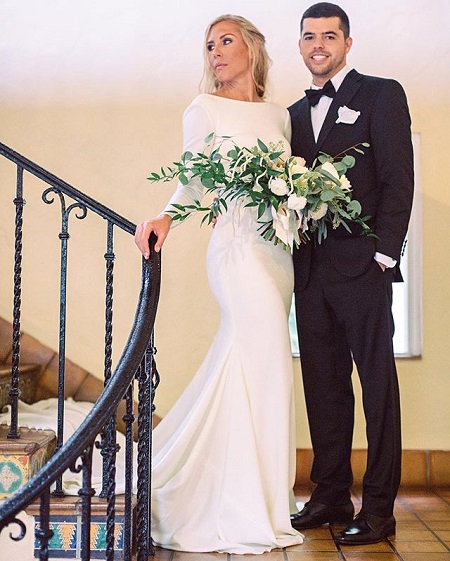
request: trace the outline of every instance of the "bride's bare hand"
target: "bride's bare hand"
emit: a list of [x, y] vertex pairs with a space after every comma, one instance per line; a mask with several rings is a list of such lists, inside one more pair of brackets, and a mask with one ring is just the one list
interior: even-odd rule
[[148, 259], [150, 255], [149, 243], [149, 237], [152, 232], [157, 236], [157, 240], [155, 244], [155, 251], [159, 252], [170, 230], [172, 219], [169, 215], [162, 214], [147, 220], [141, 223], [136, 227], [135, 238], [135, 242], [145, 259]]

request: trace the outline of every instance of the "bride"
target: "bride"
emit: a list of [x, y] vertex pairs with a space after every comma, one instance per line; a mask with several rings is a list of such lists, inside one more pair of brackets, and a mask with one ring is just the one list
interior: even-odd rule
[[[219, 217], [211, 236], [207, 254], [208, 279], [221, 311], [220, 326], [202, 365], [183, 394], [156, 428], [153, 435], [152, 532], [156, 544], [164, 548], [193, 552], [259, 553], [302, 543], [302, 535], [291, 527], [290, 506], [294, 509], [292, 489], [295, 475], [295, 440], [293, 371], [287, 320], [293, 288], [293, 267], [290, 253], [262, 237], [258, 231], [256, 211], [237, 202]], [[239, 16], [225, 15], [216, 19], [208, 26], [205, 36], [205, 76], [209, 91], [196, 97], [185, 111], [183, 119], [183, 151], [203, 152], [207, 135], [213, 131], [225, 154], [227, 146], [222, 137], [229, 135], [238, 146], [255, 146], [258, 138], [267, 143], [283, 141], [288, 156], [291, 130], [288, 111], [264, 99], [269, 60], [263, 35], [247, 20]], [[184, 205], [202, 199], [202, 184], [195, 179], [186, 185], [180, 184], [162, 214], [138, 224], [134, 240], [145, 258], [149, 257], [148, 239], [152, 231], [156, 234], [155, 252], [160, 250], [173, 223], [170, 212], [173, 203]]]

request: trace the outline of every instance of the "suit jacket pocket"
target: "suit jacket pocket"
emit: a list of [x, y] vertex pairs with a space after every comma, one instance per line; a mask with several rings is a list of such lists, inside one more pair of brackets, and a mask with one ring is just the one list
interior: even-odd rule
[[375, 251], [375, 239], [365, 236], [342, 239], [330, 238], [324, 243], [328, 254], [328, 258], [339, 273], [345, 276], [352, 277], [358, 276], [366, 272], [373, 262]]

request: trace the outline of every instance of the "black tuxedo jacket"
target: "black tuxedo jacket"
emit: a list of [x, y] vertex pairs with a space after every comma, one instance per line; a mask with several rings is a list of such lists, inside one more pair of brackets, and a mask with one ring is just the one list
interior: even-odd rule
[[[370, 143], [370, 148], [363, 148], [365, 155], [349, 152], [356, 157], [356, 164], [346, 174], [352, 184], [353, 198], [362, 203], [362, 216], [371, 215], [369, 223], [379, 239], [362, 235], [360, 228], [350, 223], [351, 234], [342, 226], [334, 230], [329, 226], [327, 239], [322, 242], [323, 248], [338, 271], [346, 276], [356, 276], [363, 273], [371, 263], [376, 250], [399, 261], [402, 247], [406, 235], [413, 198], [413, 158], [410, 117], [405, 94], [400, 84], [394, 80], [362, 75], [352, 69], [347, 75], [334, 97], [316, 144], [313, 133], [310, 115], [310, 107], [306, 97], [293, 104], [289, 109], [292, 123], [292, 155], [304, 157], [309, 167], [321, 152], [335, 156], [354, 145], [363, 142]], [[294, 261], [296, 290], [305, 288], [308, 282], [311, 254], [315, 247], [315, 240], [311, 241], [294, 250]], [[336, 123], [339, 108], [344, 106], [361, 113], [353, 124]], [[397, 266], [397, 280], [401, 280]]]

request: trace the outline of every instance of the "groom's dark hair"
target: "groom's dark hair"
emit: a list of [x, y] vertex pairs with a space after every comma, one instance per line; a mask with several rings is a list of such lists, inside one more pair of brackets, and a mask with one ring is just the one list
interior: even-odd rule
[[349, 19], [345, 11], [337, 5], [329, 2], [320, 2], [311, 6], [303, 13], [300, 24], [300, 32], [302, 32], [304, 19], [309, 18], [326, 18], [337, 17], [340, 19], [340, 23], [339, 27], [343, 32], [345, 40], [350, 36], [350, 28]]

